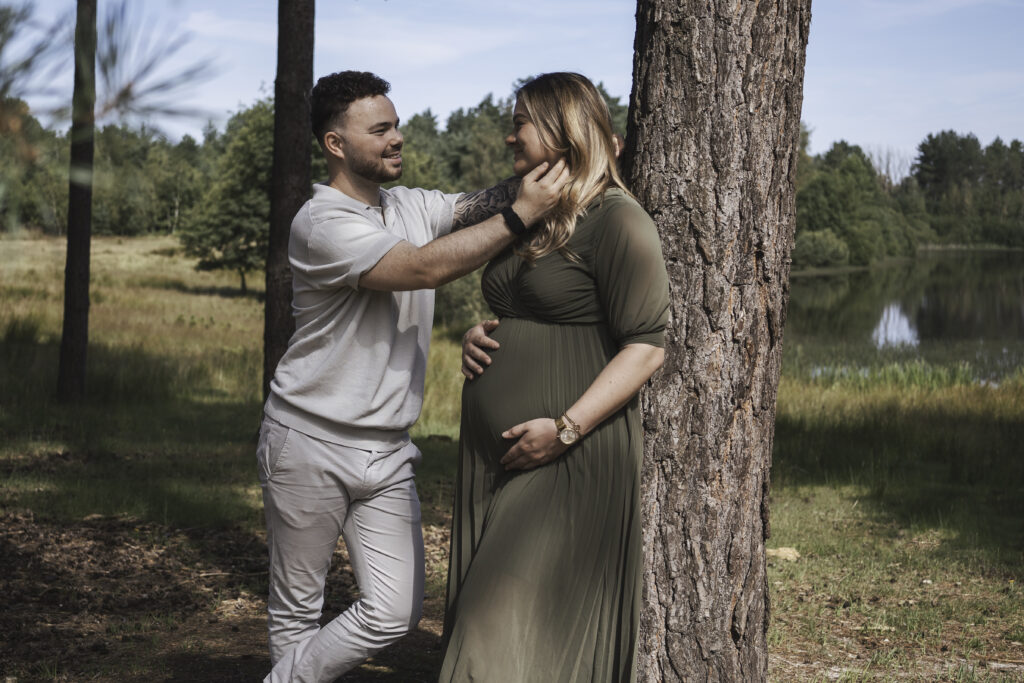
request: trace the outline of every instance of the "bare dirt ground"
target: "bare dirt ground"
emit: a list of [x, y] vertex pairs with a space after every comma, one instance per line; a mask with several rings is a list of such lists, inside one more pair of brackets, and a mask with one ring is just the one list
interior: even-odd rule
[[[0, 612], [0, 676], [6, 681], [175, 681], [208, 682], [260, 681], [269, 670], [265, 636], [265, 544], [261, 537], [238, 530], [174, 530], [129, 519], [93, 517], [71, 524], [57, 524], [35, 519], [29, 513], [0, 514], [0, 574], [5, 606]], [[427, 613], [417, 631], [346, 678], [353, 681], [435, 681], [440, 652], [441, 606], [436, 599], [426, 605]], [[325, 618], [330, 619], [354, 598], [353, 580], [340, 550], [329, 580]]]

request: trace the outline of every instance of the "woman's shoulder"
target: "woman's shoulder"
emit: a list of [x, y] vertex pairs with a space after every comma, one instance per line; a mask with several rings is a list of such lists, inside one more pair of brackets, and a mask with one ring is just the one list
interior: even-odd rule
[[644, 232], [649, 231], [656, 231], [652, 218], [636, 199], [623, 189], [616, 187], [611, 187], [588, 208], [587, 218], [592, 227], [593, 239], [600, 240], [608, 231], [615, 232], [624, 230], [631, 231], [638, 230]]

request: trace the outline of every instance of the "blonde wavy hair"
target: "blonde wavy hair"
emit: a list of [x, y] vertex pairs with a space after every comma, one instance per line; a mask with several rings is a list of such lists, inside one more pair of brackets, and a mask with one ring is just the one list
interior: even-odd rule
[[585, 212], [587, 206], [612, 186], [628, 191], [617, 170], [616, 144], [609, 110], [604, 99], [592, 82], [580, 74], [568, 72], [541, 74], [522, 86], [516, 93], [517, 98], [537, 130], [542, 144], [565, 158], [570, 174], [570, 180], [563, 189], [561, 199], [528, 241], [518, 247], [517, 251], [528, 263], [556, 250], [572, 260], [579, 260], [565, 247], [575, 231], [577, 221]]

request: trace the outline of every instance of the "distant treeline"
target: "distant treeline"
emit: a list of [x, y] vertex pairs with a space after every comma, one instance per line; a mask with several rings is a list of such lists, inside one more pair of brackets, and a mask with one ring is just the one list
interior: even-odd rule
[[[985, 244], [1024, 247], [1024, 149], [1017, 139], [1008, 145], [997, 139], [984, 149], [974, 135], [945, 131], [925, 138], [906, 174], [897, 173], [856, 146], [841, 141], [821, 155], [808, 155], [809, 132], [804, 128], [797, 180], [797, 237], [793, 255], [794, 267], [865, 265], [885, 257], [907, 255], [924, 244]], [[262, 99], [232, 115], [222, 132], [209, 124], [200, 142], [189, 136], [174, 144], [152, 128], [110, 124], [97, 130], [92, 229], [98, 234], [130, 235], [165, 233], [179, 234], [185, 251], [198, 259], [200, 268], [225, 268], [243, 274], [261, 269], [266, 245], [272, 153], [272, 100]], [[512, 99], [487, 96], [478, 105], [450, 113], [443, 130], [430, 110], [412, 116], [401, 125], [406, 138], [402, 184], [457, 191], [486, 187], [511, 173], [510, 156], [503, 142], [510, 125]], [[66, 225], [69, 140], [66, 134], [43, 127], [20, 101], [0, 102], [0, 225], [6, 230], [21, 226], [61, 235]], [[603, 90], [618, 132], [625, 132], [626, 106]], [[448, 288], [446, 298], [466, 289], [466, 306], [478, 307], [472, 282]], [[322, 179], [327, 171], [313, 141], [314, 178]]]
[[895, 179], [884, 158], [872, 160], [861, 148], [844, 142], [835, 143], [826, 153], [810, 157], [806, 152], [809, 134], [804, 128], [797, 180], [797, 233], [793, 256], [794, 267], [845, 265], [866, 265], [885, 257], [911, 255], [918, 246], [933, 244], [990, 245], [1024, 247], [1024, 148], [1018, 139], [1007, 145], [999, 138], [983, 149], [975, 135], [946, 131], [928, 136], [918, 146], [917, 155], [905, 177]]

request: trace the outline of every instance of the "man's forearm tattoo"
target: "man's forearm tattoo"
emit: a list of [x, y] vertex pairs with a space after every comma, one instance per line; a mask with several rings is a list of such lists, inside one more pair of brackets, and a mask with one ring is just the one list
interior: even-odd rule
[[504, 208], [511, 205], [516, 197], [520, 182], [519, 177], [511, 177], [500, 182], [493, 187], [465, 194], [456, 202], [452, 229], [456, 230], [479, 223], [498, 213]]

